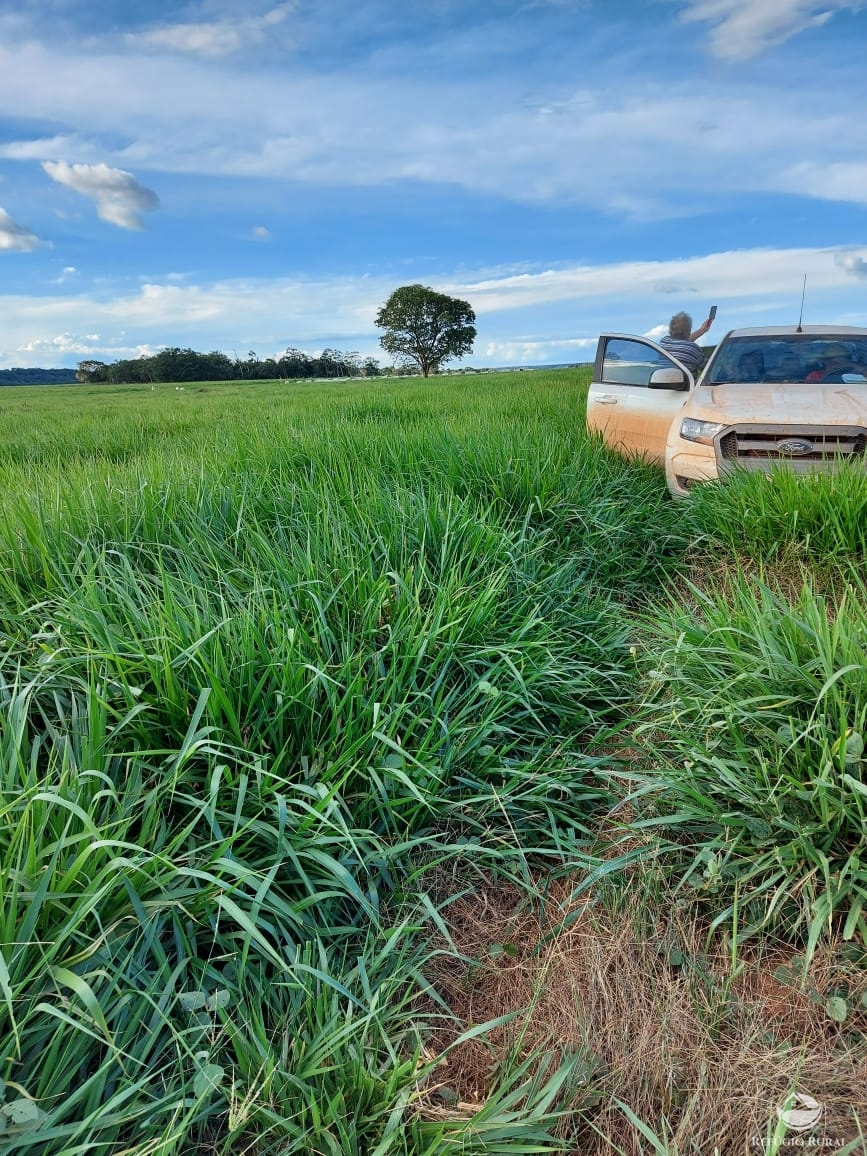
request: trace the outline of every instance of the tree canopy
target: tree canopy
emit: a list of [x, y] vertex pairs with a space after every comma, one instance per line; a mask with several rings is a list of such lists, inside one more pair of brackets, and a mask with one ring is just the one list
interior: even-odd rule
[[374, 323], [385, 331], [379, 344], [391, 355], [401, 357], [416, 365], [424, 377], [438, 370], [443, 363], [471, 352], [476, 335], [475, 314], [468, 302], [435, 291], [418, 283], [397, 288], [378, 312]]

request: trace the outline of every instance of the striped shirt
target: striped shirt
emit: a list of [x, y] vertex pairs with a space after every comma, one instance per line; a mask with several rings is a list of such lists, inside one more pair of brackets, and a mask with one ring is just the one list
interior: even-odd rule
[[664, 336], [658, 343], [668, 352], [691, 371], [696, 371], [704, 364], [705, 358], [704, 353], [698, 344], [688, 339], [677, 339], [670, 336]]

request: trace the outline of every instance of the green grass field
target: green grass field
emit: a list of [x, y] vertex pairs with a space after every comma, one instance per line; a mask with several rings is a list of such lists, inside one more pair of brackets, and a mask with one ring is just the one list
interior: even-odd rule
[[11, 1153], [252, 1154], [719, 1153], [782, 1149], [787, 1135], [774, 1110], [798, 1087], [824, 1104], [817, 1136], [861, 1152], [867, 1019], [867, 605], [867, 476], [742, 478], [674, 504], [658, 470], [615, 458], [582, 429], [588, 370], [418, 380], [5, 389], [0, 396], [0, 1055], [0, 1150]]

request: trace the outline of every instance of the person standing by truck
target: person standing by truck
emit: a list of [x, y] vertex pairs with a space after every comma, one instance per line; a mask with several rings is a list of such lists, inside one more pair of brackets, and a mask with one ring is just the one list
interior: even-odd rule
[[685, 366], [695, 374], [704, 364], [705, 354], [697, 343], [697, 339], [705, 334], [712, 325], [716, 309], [714, 306], [705, 322], [692, 332], [692, 317], [685, 312], [679, 312], [672, 317], [669, 324], [669, 333], [661, 339], [660, 345]]

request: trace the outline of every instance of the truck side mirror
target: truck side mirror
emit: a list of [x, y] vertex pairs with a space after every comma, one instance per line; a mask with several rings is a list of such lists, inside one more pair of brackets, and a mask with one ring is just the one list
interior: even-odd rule
[[665, 389], [673, 391], [688, 391], [690, 387], [688, 377], [684, 371], [672, 366], [673, 367], [654, 370], [651, 374], [648, 383], [648, 388], [655, 389]]

